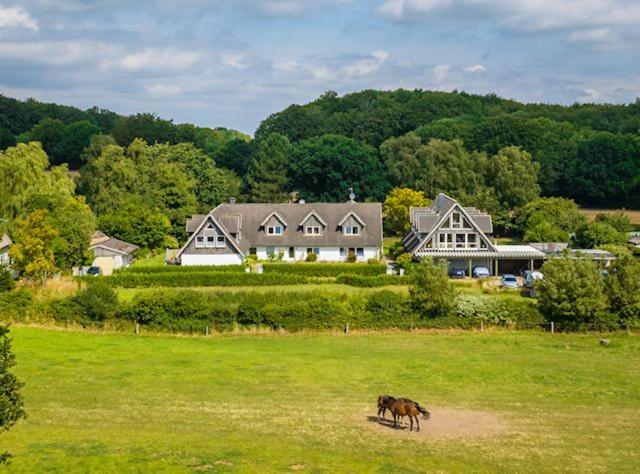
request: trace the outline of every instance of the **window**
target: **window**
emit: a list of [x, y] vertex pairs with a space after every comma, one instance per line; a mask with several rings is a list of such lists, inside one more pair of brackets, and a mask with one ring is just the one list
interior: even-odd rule
[[356, 253], [357, 257], [364, 257], [364, 249], [360, 247], [359, 249], [358, 247]]
[[320, 227], [318, 226], [307, 226], [305, 230], [306, 235], [319, 235], [321, 234]]
[[217, 247], [221, 248], [225, 246], [225, 237], [221, 235], [218, 235], [217, 238]]
[[288, 252], [290, 260], [291, 259], [295, 259], [295, 247], [289, 247]]
[[282, 230], [283, 232], [282, 226], [271, 226], [267, 227], [267, 234], [270, 235], [282, 235]]
[[214, 248], [215, 246], [215, 236], [213, 235], [207, 235], [206, 238], [206, 247], [209, 248]]
[[475, 234], [467, 234], [467, 247], [470, 248], [476, 248], [478, 247], [477, 242], [477, 235]]
[[204, 248], [205, 246], [205, 241], [204, 236], [197, 236], [196, 239], [195, 247], [198, 248]]
[[321, 254], [320, 253], [320, 248], [318, 247], [314, 247], [312, 248], [307, 248], [307, 254], [313, 253], [317, 255]]
[[466, 241], [466, 234], [456, 234], [455, 237], [455, 247], [458, 248], [465, 248], [466, 244], [465, 239]]
[[438, 247], [441, 248], [453, 248], [452, 238], [452, 234], [450, 234], [440, 233], [439, 236], [438, 240], [439, 244]]
[[345, 248], [341, 247], [340, 250], [340, 257], [346, 257], [346, 252]]
[[345, 227], [345, 234], [348, 235], [359, 235], [360, 233], [360, 227], [357, 225], [349, 225]]
[[266, 247], [266, 254], [269, 256], [274, 256], [275, 254], [275, 248], [273, 247]]
[[255, 255], [257, 254], [257, 250], [256, 247], [250, 247], [249, 252], [250, 255]]
[[462, 228], [462, 216], [460, 212], [453, 212], [451, 216], [451, 228], [457, 229]]

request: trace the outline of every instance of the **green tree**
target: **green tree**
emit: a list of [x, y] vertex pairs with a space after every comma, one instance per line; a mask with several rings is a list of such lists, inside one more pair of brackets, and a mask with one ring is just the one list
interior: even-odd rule
[[0, 151], [5, 149], [9, 147], [15, 146], [16, 140], [13, 134], [6, 128], [0, 126]]
[[256, 152], [252, 160], [247, 173], [247, 185], [250, 198], [252, 202], [287, 202], [288, 196], [286, 189], [288, 182], [287, 168], [291, 157], [291, 146], [287, 138], [278, 134], [272, 134], [267, 136], [258, 143]]
[[577, 231], [573, 239], [573, 244], [575, 247], [589, 249], [611, 244], [615, 245], [624, 244], [627, 239], [626, 234], [620, 232], [614, 227], [606, 222], [598, 221], [593, 221], [588, 224], [581, 226]]
[[546, 220], [542, 220], [527, 227], [523, 237], [524, 242], [569, 242], [570, 238], [569, 234], [552, 223]]
[[43, 179], [44, 173], [48, 165], [48, 159], [39, 143], [19, 144], [0, 153], [0, 217], [7, 219], [15, 218], [24, 205], [27, 194], [31, 188], [39, 186]]
[[446, 317], [452, 315], [456, 307], [457, 296], [448, 278], [447, 265], [444, 261], [437, 262], [430, 258], [424, 260], [412, 268], [411, 272], [411, 283], [409, 288], [410, 300], [413, 310], [423, 318], [427, 318]]
[[0, 292], [4, 292], [12, 290], [15, 286], [15, 282], [11, 273], [7, 267], [0, 265]]
[[45, 152], [49, 157], [52, 163], [60, 164], [64, 161], [63, 157], [57, 154], [57, 147], [63, 137], [65, 129], [65, 124], [61, 120], [50, 118], [45, 118], [32, 128], [28, 135], [28, 141], [39, 142]]
[[17, 220], [15, 225], [14, 242], [9, 251], [13, 262], [13, 267], [27, 278], [37, 281], [43, 284], [45, 280], [56, 272], [57, 268], [55, 264], [54, 243], [59, 234], [53, 225], [48, 210], [36, 210], [24, 217]]
[[618, 315], [627, 325], [632, 325], [637, 328], [640, 324], [640, 261], [637, 260], [630, 256], [625, 256], [614, 261], [609, 270], [609, 277], [606, 281], [607, 291], [612, 311]]
[[632, 232], [634, 228], [628, 215], [622, 210], [620, 210], [610, 213], [598, 213], [595, 218], [595, 222], [603, 222], [608, 224], [615, 228], [619, 232], [625, 234]]
[[489, 159], [486, 174], [487, 184], [494, 189], [503, 209], [510, 210], [520, 207], [539, 197], [540, 193], [540, 187], [537, 182], [540, 165], [533, 162], [530, 154], [516, 147], [508, 147], [501, 150]]
[[384, 219], [385, 229], [390, 233], [396, 235], [403, 235], [410, 229], [409, 212], [411, 207], [424, 207], [429, 205], [430, 201], [425, 197], [423, 192], [414, 190], [407, 188], [394, 188], [387, 196], [384, 202]]
[[587, 222], [586, 217], [580, 212], [579, 208], [575, 202], [571, 200], [562, 198], [539, 198], [528, 202], [517, 211], [517, 223], [520, 230], [525, 233], [530, 229], [535, 227], [544, 222], [569, 234], [575, 233], [581, 226]]
[[216, 152], [214, 156], [216, 163], [220, 166], [231, 170], [243, 177], [247, 173], [252, 161], [252, 155], [254, 151], [254, 145], [251, 141], [241, 138], [236, 138], [229, 141], [225, 144]]
[[588, 259], [557, 258], [546, 261], [541, 270], [545, 278], [536, 282], [540, 310], [547, 320], [560, 323], [560, 328], [573, 329], [587, 329], [595, 325], [607, 325], [611, 323], [611, 318], [608, 312], [608, 302], [605, 290], [605, 283], [600, 273], [598, 265], [593, 261]]
[[89, 143], [82, 152], [80, 159], [83, 164], [86, 164], [90, 159], [99, 157], [102, 153], [105, 148], [109, 145], [116, 145], [115, 139], [110, 135], [100, 134], [96, 134], [91, 136]]
[[90, 145], [91, 137], [100, 134], [101, 130], [98, 126], [87, 120], [83, 120], [71, 124], [64, 127], [63, 132], [55, 146], [53, 151], [55, 156], [58, 161], [52, 159], [52, 164], [68, 163], [70, 168], [77, 169], [84, 163], [82, 159], [83, 155], [83, 150]]
[[[10, 429], [17, 421], [25, 416], [24, 405], [23, 399], [20, 391], [23, 385], [14, 374], [12, 370], [16, 364], [15, 357], [12, 351], [8, 327], [4, 326], [0, 326], [0, 430], [5, 431]], [[0, 455], [0, 464], [6, 463], [9, 459], [11, 455], [6, 452]]]
[[379, 200], [383, 198], [388, 188], [383, 166], [379, 161], [376, 150], [370, 146], [349, 138], [337, 135], [324, 135], [319, 137], [301, 141], [294, 148], [290, 169], [291, 173], [291, 188], [299, 192], [299, 196], [309, 201], [337, 202], [345, 201], [349, 193], [349, 189], [353, 188], [355, 195], [362, 200]]
[[176, 126], [170, 121], [164, 120], [153, 114], [144, 113], [118, 118], [111, 132], [117, 143], [122, 146], [128, 146], [137, 138], [144, 140], [147, 143], [167, 143], [172, 144], [176, 143]]

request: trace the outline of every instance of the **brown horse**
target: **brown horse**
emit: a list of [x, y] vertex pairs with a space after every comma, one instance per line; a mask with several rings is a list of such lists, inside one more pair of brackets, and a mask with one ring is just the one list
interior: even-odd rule
[[396, 399], [389, 395], [380, 395], [378, 398], [378, 419], [382, 413], [382, 418], [385, 419], [386, 410], [390, 408], [392, 404]]
[[417, 426], [416, 432], [420, 430], [418, 414], [422, 414], [424, 420], [428, 420], [430, 417], [430, 413], [416, 402], [403, 398], [399, 398], [394, 401], [389, 408], [394, 418], [394, 428], [397, 428], [398, 420], [403, 418], [405, 416], [409, 416], [410, 422], [410, 431], [412, 431], [413, 425], [413, 420], [415, 419]]

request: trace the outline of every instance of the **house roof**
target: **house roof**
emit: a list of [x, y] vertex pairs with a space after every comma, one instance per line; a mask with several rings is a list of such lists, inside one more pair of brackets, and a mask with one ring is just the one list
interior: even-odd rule
[[[90, 247], [90, 249], [98, 248], [98, 247], [110, 250], [125, 255], [129, 255], [140, 248], [138, 246], [115, 238], [108, 237], [104, 233], [97, 231], [99, 232], [94, 233]], [[94, 237], [96, 240], [94, 243]]]
[[[382, 207], [380, 203], [365, 203], [347, 202], [345, 203], [228, 203], [219, 205], [211, 213], [225, 230], [233, 234], [234, 230], [228, 228], [229, 222], [238, 227], [236, 243], [245, 254], [250, 247], [263, 246], [324, 246], [328, 245], [345, 246], [377, 246], [382, 244]], [[339, 228], [342, 221], [350, 214], [355, 214], [364, 224], [360, 235], [344, 235]], [[305, 235], [300, 225], [312, 213], [316, 215], [326, 224], [321, 235]], [[268, 218], [274, 214], [289, 224], [283, 230], [282, 235], [267, 235], [262, 227]], [[199, 226], [195, 225], [196, 219], [200, 225], [207, 216], [195, 216], [187, 221], [187, 232], [194, 233]]]
[[569, 248], [569, 243], [542, 243], [538, 242], [528, 244], [543, 253], [547, 257], [551, 257], [565, 255], [576, 258], [581, 257], [589, 257], [587, 258], [610, 260], [615, 259], [615, 255], [607, 251], [599, 249], [579, 249]]
[[[445, 215], [457, 204], [456, 200], [442, 193], [426, 208], [411, 208], [410, 213], [410, 221], [414, 229], [421, 234], [429, 234], [439, 222], [441, 218]], [[463, 207], [462, 209], [481, 231], [486, 234], [491, 234], [493, 231], [491, 216], [473, 207]]]
[[8, 247], [12, 244], [12, 240], [10, 238], [7, 234], [3, 234], [1, 235], [0, 236], [0, 249], [3, 249]]

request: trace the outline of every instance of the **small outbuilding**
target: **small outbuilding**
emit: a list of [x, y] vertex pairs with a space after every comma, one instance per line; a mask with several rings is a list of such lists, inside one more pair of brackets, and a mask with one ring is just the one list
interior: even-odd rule
[[136, 245], [114, 238], [108, 236], [102, 232], [96, 231], [92, 237], [90, 247], [94, 254], [94, 260], [92, 265], [100, 268], [103, 275], [108, 275], [112, 274], [114, 270], [129, 266], [133, 259], [133, 253], [140, 248]]

